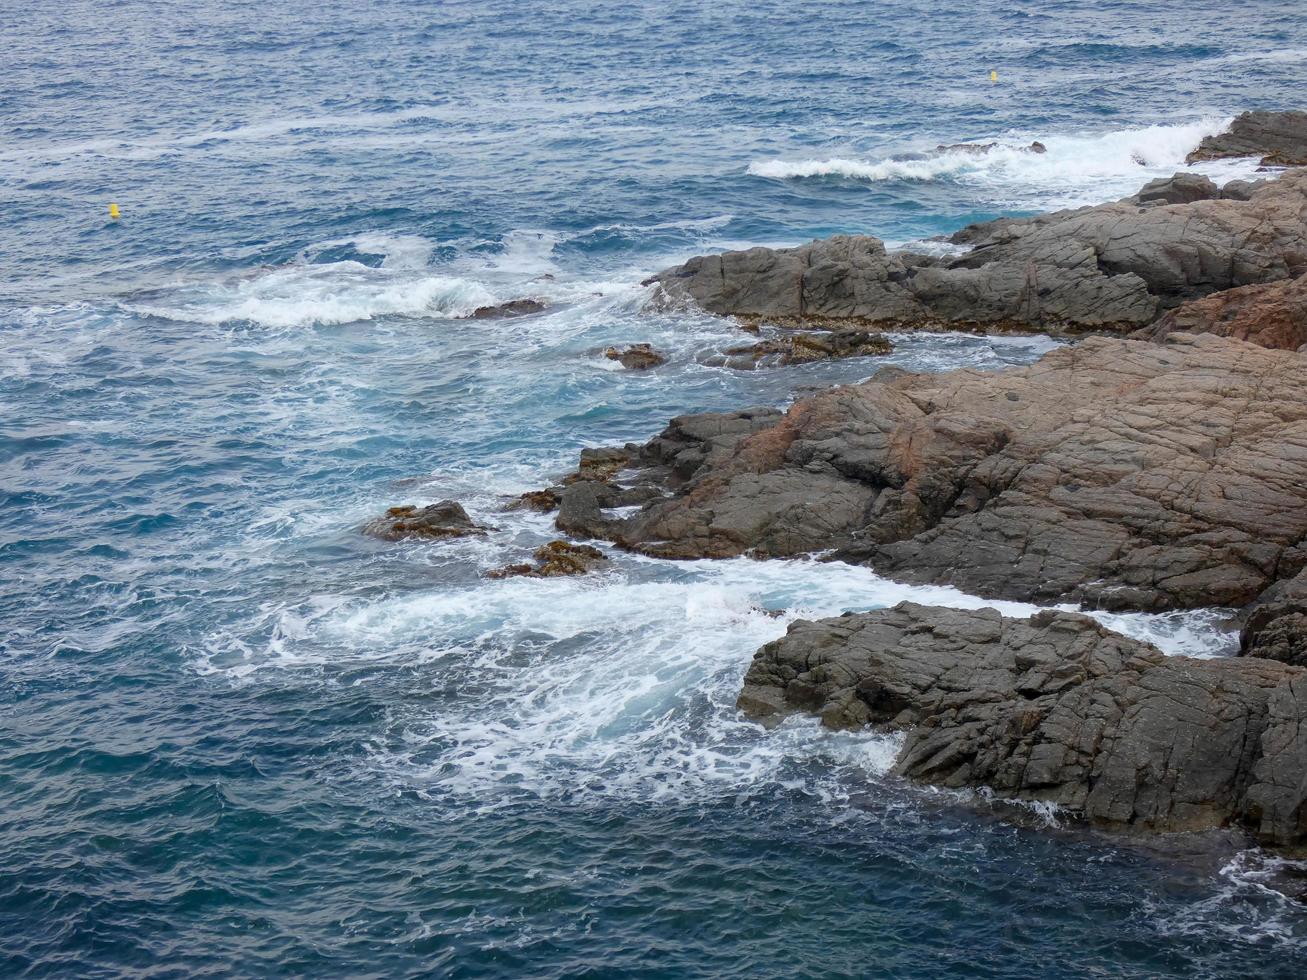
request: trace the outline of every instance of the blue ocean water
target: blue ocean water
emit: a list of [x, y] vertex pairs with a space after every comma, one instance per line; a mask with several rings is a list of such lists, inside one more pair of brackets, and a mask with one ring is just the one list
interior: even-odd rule
[[[1162, 3], [667, 2], [642, 8], [613, 2], [263, 3], [0, 5], [5, 80], [0, 110], [0, 976], [1300, 976], [1307, 968], [1307, 912], [1265, 884], [1285, 862], [1231, 842], [1179, 838], [1149, 847], [1081, 831], [1061, 817], [908, 786], [886, 775], [896, 744], [887, 736], [826, 733], [800, 720], [768, 733], [738, 719], [731, 705], [752, 652], [794, 619], [898, 602], [981, 603], [950, 590], [901, 587], [861, 569], [801, 562], [658, 562], [614, 553], [614, 571], [593, 579], [488, 581], [480, 575], [552, 536], [548, 516], [500, 512], [504, 496], [543, 484], [587, 446], [649, 437], [676, 413], [786, 402], [803, 386], [866, 377], [879, 360], [739, 373], [704, 362], [739, 335], [713, 317], [643, 312], [642, 277], [698, 251], [859, 230], [910, 243], [982, 217], [1108, 200], [1178, 168], [1195, 142], [1242, 108], [1300, 106], [1307, 94], [1307, 18], [1298, 2]], [[476, 541], [386, 544], [357, 533], [383, 507], [453, 496], [496, 531]], [[891, 361], [920, 370], [1027, 363], [1054, 345], [1046, 338], [903, 336]], [[1106, 618], [1172, 652], [1219, 656], [1230, 648], [1219, 611]], [[599, 351], [629, 341], [653, 341], [672, 361], [647, 375], [619, 372]], [[459, 319], [477, 306], [525, 295], [550, 302], [546, 315], [499, 322]], [[1000, 143], [988, 154], [930, 152], [959, 141]], [[1250, 172], [1248, 161], [1208, 165], [1218, 179]]]

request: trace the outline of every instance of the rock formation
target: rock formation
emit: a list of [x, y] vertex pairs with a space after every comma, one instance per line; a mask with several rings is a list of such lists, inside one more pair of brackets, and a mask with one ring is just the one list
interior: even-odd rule
[[749, 716], [770, 722], [797, 711], [816, 713], [828, 728], [858, 728], [869, 724], [908, 731], [895, 765], [901, 775], [947, 787], [985, 786], [1001, 797], [1056, 803], [1101, 826], [1159, 831], [1191, 831], [1244, 823], [1267, 843], [1294, 844], [1307, 840], [1307, 669], [1251, 658], [1203, 660], [1165, 656], [1153, 647], [1111, 632], [1085, 616], [1046, 610], [1027, 620], [1004, 618], [993, 610], [959, 611], [901, 603], [896, 608], [792, 625], [785, 637], [759, 649], [746, 676], [738, 706]]
[[1144, 197], [1028, 218], [1006, 218], [963, 228], [949, 240], [971, 250], [952, 259], [890, 252], [875, 237], [843, 235], [788, 249], [760, 248], [696, 257], [647, 281], [658, 285], [655, 303], [696, 305], [709, 312], [786, 325], [853, 327], [893, 327], [1071, 332], [1135, 330], [1153, 321], [1163, 311], [1220, 290], [1292, 277], [1307, 271], [1307, 171], [1294, 171], [1246, 190], [1247, 200], [1220, 197], [1208, 180], [1181, 175], [1145, 188]]
[[1217, 135], [1205, 137], [1196, 149], [1188, 155], [1186, 162], [1190, 163], [1221, 158], [1260, 156], [1263, 166], [1307, 166], [1307, 112], [1295, 111], [1253, 111], [1243, 113], [1235, 119], [1227, 131]]
[[607, 359], [619, 362], [623, 367], [632, 370], [646, 370], [666, 363], [666, 356], [655, 350], [649, 343], [635, 343], [622, 348], [616, 347], [609, 347], [604, 351], [604, 355]]
[[1302, 572], [1293, 578], [1276, 583], [1266, 590], [1250, 611], [1241, 633], [1241, 651], [1243, 655], [1266, 658], [1307, 668], [1307, 572]]
[[486, 573], [487, 578], [529, 577], [534, 578], [545, 578], [578, 575], [587, 573], [608, 564], [608, 559], [600, 550], [591, 546], [577, 544], [561, 540], [554, 540], [537, 548], [533, 554], [535, 564], [527, 563], [512, 564]]
[[[560, 529], [608, 539], [650, 555], [672, 558], [796, 555], [829, 551], [905, 581], [947, 583], [983, 596], [1039, 601], [1070, 598], [1118, 609], [1158, 609], [1248, 604], [1274, 581], [1294, 577], [1307, 561], [1307, 357], [1207, 335], [1173, 334], [1165, 344], [1098, 336], [1052, 352], [1033, 365], [997, 372], [962, 370], [933, 376], [887, 369], [862, 384], [829, 388], [797, 401], [784, 415], [769, 409], [679, 418], [647, 445], [597, 451], [558, 493]], [[638, 513], [627, 516], [607, 510], [644, 502]]]
[[1208, 333], [1243, 340], [1270, 348], [1297, 350], [1307, 343], [1307, 275], [1294, 279], [1241, 287], [1216, 293], [1202, 299], [1191, 301], [1169, 312], [1153, 324], [1134, 333], [1140, 339], [1160, 340], [1174, 332]]
[[435, 539], [465, 537], [485, 534], [488, 529], [475, 524], [461, 505], [450, 499], [420, 508], [413, 505], [392, 507], [382, 516], [368, 523], [363, 529], [364, 533], [384, 540], [395, 541], [411, 537]]
[[737, 369], [750, 370], [759, 367], [791, 365], [866, 356], [881, 356], [892, 352], [893, 344], [883, 334], [854, 330], [806, 330], [802, 331], [785, 331], [752, 344], [729, 348], [718, 358], [708, 358], [707, 364], [720, 364]]
[[524, 316], [542, 312], [547, 309], [547, 305], [540, 301], [528, 298], [522, 298], [495, 305], [478, 307], [469, 316], [474, 319], [500, 319]]

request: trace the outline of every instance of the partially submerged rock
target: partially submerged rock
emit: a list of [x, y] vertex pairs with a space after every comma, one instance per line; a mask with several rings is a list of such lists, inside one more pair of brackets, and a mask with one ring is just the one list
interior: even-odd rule
[[725, 366], [741, 369], [751, 369], [762, 366], [783, 366], [866, 356], [882, 356], [892, 352], [893, 344], [881, 333], [851, 330], [831, 331], [805, 330], [783, 332], [753, 344], [730, 348], [724, 351], [721, 361]]
[[1307, 669], [1251, 658], [1201, 660], [1165, 656], [1154, 647], [1111, 632], [1086, 616], [1045, 610], [1028, 620], [1005, 618], [993, 610], [959, 611], [903, 603], [891, 609], [792, 625], [785, 637], [759, 649], [746, 676], [738, 707], [752, 718], [772, 722], [797, 711], [815, 713], [828, 728], [857, 729], [869, 724], [907, 732], [894, 769], [904, 776], [946, 787], [987, 787], [1003, 798], [1054, 803], [1105, 827], [1153, 831], [1190, 831], [1245, 824], [1264, 842], [1288, 845], [1307, 841]]
[[[1001, 146], [996, 140], [984, 144], [966, 143], [944, 144], [936, 145], [935, 154], [957, 153], [958, 154], [985, 155]], [[1021, 152], [1027, 152], [1037, 154], [1043, 154], [1047, 152], [1046, 146], [1037, 140], [1027, 146], [1019, 148]]]
[[537, 548], [533, 554], [535, 564], [527, 563], [512, 564], [486, 573], [487, 577], [496, 579], [514, 577], [546, 578], [584, 574], [602, 567], [610, 561], [600, 550], [591, 546], [572, 543], [562, 540], [555, 540]]
[[384, 515], [368, 523], [363, 529], [363, 533], [389, 541], [396, 541], [411, 537], [438, 539], [484, 535], [488, 528], [475, 524], [462, 506], [453, 500], [444, 500], [437, 503], [422, 507], [407, 505], [389, 508]]
[[[557, 526], [660, 557], [791, 556], [829, 551], [905, 581], [950, 584], [979, 595], [1034, 601], [1072, 598], [1121, 610], [1245, 605], [1273, 582], [1298, 574], [1307, 558], [1307, 357], [1211, 336], [1174, 334], [1165, 345], [1098, 336], [1052, 352], [1030, 366], [990, 373], [969, 369], [934, 375], [888, 370], [859, 385], [834, 387], [797, 401], [783, 416], [773, 410], [681, 417], [647, 446], [625, 448], [629, 469], [598, 492], [589, 480], [563, 492]], [[604, 513], [621, 494], [639, 491], [648, 500], [637, 514]]]
[[1196, 149], [1187, 156], [1186, 163], [1225, 158], [1258, 156], [1263, 166], [1307, 166], [1307, 111], [1253, 111], [1240, 114], [1225, 132], [1204, 138]]
[[539, 300], [528, 298], [522, 298], [495, 305], [479, 307], [474, 310], [470, 316], [474, 319], [498, 319], [524, 316], [542, 312], [547, 309], [547, 305]]
[[607, 359], [616, 361], [629, 370], [645, 370], [665, 364], [668, 358], [656, 350], [649, 343], [638, 343], [620, 347], [609, 347], [603, 352]]
[[1160, 341], [1174, 332], [1207, 333], [1243, 340], [1266, 347], [1296, 351], [1307, 343], [1307, 275], [1295, 279], [1241, 287], [1216, 293], [1202, 299], [1189, 302], [1169, 312], [1155, 323], [1137, 332], [1136, 337]]
[[949, 258], [887, 252], [882, 241], [869, 236], [843, 235], [788, 249], [759, 248], [696, 257], [647, 281], [660, 287], [656, 302], [671, 305], [692, 304], [712, 313], [784, 325], [874, 328], [963, 329], [1067, 332], [1130, 331], [1150, 323], [1164, 310], [1223, 289], [1289, 278], [1307, 271], [1307, 171], [1294, 171], [1249, 190], [1248, 199], [1192, 199], [1185, 203], [1159, 203], [1214, 191], [1200, 181], [1169, 177], [1144, 207], [1135, 199], [1027, 218], [1006, 218], [971, 226], [951, 236], [950, 242], [971, 250]]

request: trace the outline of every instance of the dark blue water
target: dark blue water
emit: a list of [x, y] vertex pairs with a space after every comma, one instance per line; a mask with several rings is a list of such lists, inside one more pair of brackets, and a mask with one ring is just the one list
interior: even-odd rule
[[[737, 373], [704, 362], [739, 335], [712, 317], [644, 313], [643, 276], [700, 250], [857, 230], [908, 243], [983, 216], [1106, 200], [1177, 168], [1199, 137], [1242, 108], [1298, 106], [1307, 94], [1307, 22], [1298, 3], [1052, 3], [960, 10], [943, 3], [447, 3], [78, 3], [4, 7], [0, 124], [0, 976], [1297, 976], [1307, 969], [1307, 913], [1264, 885], [1279, 859], [1229, 843], [1178, 840], [1156, 849], [1083, 833], [1056, 812], [1013, 812], [903, 784], [885, 774], [896, 747], [886, 736], [826, 734], [804, 721], [764, 734], [731, 708], [750, 654], [793, 619], [898, 602], [977, 603], [949, 590], [900, 587], [859, 569], [794, 562], [665, 563], [615, 554], [614, 571], [589, 580], [489, 581], [480, 574], [551, 537], [548, 517], [498, 511], [505, 496], [541, 484], [585, 446], [646, 437], [679, 412], [786, 402], [799, 386], [866, 377], [879, 361]], [[483, 541], [384, 544], [357, 532], [382, 507], [449, 496], [497, 529]], [[919, 369], [1028, 363], [1051, 340], [901, 337], [893, 361]], [[1229, 648], [1217, 613], [1107, 618], [1171, 651], [1216, 656]], [[623, 374], [599, 355], [606, 344], [642, 340], [670, 352], [670, 364], [646, 375]], [[549, 301], [547, 315], [503, 322], [458, 319], [478, 305], [523, 296]], [[1002, 143], [987, 156], [922, 152], [963, 139]], [[1210, 170], [1222, 179], [1251, 169], [1237, 161]]]

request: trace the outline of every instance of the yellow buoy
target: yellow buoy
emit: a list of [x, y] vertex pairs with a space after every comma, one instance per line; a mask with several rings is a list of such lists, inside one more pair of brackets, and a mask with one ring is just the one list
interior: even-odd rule
[[118, 205], [115, 203], [109, 203], [109, 215], [111, 219], [116, 220], [120, 218], [120, 213]]
[[997, 82], [998, 76], [996, 70], [990, 70], [990, 80], [992, 83]]

